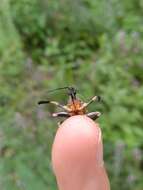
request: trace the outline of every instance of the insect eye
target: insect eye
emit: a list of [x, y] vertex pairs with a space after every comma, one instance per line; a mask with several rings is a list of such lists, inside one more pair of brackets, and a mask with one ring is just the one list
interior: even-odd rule
[[76, 93], [76, 92], [74, 88], [72, 93], [75, 97]]
[[76, 94], [76, 89], [72, 87], [72, 89], [71, 89], [74, 95]]

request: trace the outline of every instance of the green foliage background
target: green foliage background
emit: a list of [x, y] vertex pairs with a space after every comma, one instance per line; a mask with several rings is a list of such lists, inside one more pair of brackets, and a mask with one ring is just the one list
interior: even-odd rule
[[50, 159], [51, 146], [57, 129], [57, 122], [50, 117], [50, 113], [56, 110], [49, 106], [38, 107], [36, 101], [47, 98], [60, 101], [66, 103], [65, 93], [61, 92], [57, 92], [51, 95], [46, 94], [48, 90], [69, 85], [74, 85], [79, 89], [80, 97], [86, 101], [95, 94], [101, 95], [103, 99], [102, 104], [92, 104], [90, 110], [98, 110], [103, 113], [102, 117], [98, 120], [103, 131], [104, 145], [104, 156], [110, 179], [112, 189], [117, 190], [143, 190], [143, 71], [143, 0], [64, 0], [58, 1], [54, 0], [50, 1], [46, 0], [1, 0], [0, 5], [0, 190], [57, 190], [56, 181], [53, 174]]

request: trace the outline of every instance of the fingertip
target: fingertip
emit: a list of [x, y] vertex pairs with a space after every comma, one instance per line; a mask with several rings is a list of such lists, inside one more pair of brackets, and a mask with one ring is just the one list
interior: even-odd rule
[[56, 162], [58, 163], [65, 159], [66, 160], [69, 154], [74, 156], [69, 158], [71, 162], [80, 161], [80, 158], [84, 163], [84, 160], [91, 162], [93, 161], [95, 165], [103, 165], [103, 157], [102, 138], [101, 131], [99, 125], [89, 118], [90, 117], [84, 116], [74, 116], [65, 120], [60, 126], [56, 134], [52, 150], [53, 160], [57, 160], [57, 156], [60, 159]]
[[108, 178], [105, 171], [103, 164], [103, 156], [102, 135], [101, 130], [98, 123], [95, 123], [93, 120], [86, 116], [81, 116], [77, 115], [79, 116], [74, 116], [67, 119], [61, 124], [56, 134], [52, 150], [52, 162], [54, 173], [56, 177], [59, 188], [63, 190], [69, 190], [73, 189], [77, 190], [82, 189], [84, 185], [86, 190], [91, 189], [109, 190], [109, 185]]

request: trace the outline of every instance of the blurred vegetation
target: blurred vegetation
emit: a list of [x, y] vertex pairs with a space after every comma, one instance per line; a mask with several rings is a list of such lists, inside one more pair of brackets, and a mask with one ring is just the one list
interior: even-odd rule
[[91, 0], [63, 0], [59, 1], [37, 0], [1, 0], [0, 7], [0, 190], [57, 190], [56, 181], [52, 172], [50, 157], [51, 147], [57, 128], [57, 122], [50, 117], [50, 112], [54, 111], [53, 106], [37, 107], [37, 101], [43, 99], [48, 98], [66, 103], [65, 92], [57, 92], [49, 96], [47, 90], [68, 85], [74, 85], [79, 89], [80, 97], [86, 101], [95, 94], [102, 96], [103, 100], [102, 104], [92, 104], [90, 110], [98, 110], [103, 113], [102, 117], [98, 120], [103, 131], [104, 145], [104, 156], [106, 165], [109, 173], [112, 189], [121, 190], [143, 190], [143, 76], [143, 8], [143, 0], [109, 0], [108, 2], [104, 0], [97, 1]]

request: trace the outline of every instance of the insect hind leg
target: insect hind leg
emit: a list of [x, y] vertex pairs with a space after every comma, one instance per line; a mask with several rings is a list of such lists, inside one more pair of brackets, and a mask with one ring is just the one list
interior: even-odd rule
[[55, 117], [63, 117], [67, 118], [70, 117], [70, 114], [66, 112], [59, 112], [57, 113], [53, 113], [52, 116]]
[[86, 114], [88, 117], [94, 120], [95, 120], [100, 117], [101, 113], [99, 112], [93, 112]]

